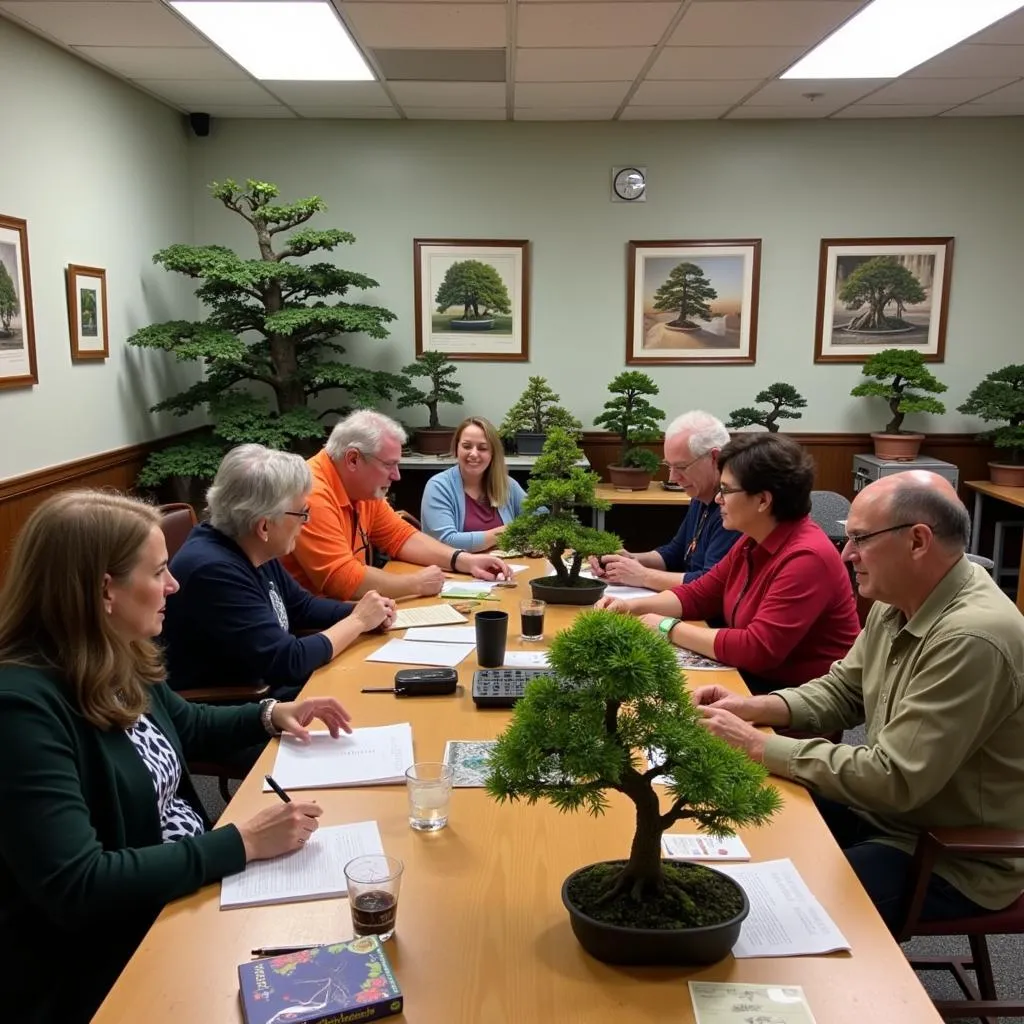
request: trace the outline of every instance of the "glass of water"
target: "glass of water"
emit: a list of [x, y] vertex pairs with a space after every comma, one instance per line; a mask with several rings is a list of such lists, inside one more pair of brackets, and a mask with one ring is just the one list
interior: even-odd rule
[[454, 768], [444, 763], [422, 762], [413, 765], [405, 772], [409, 802], [409, 823], [412, 828], [421, 831], [437, 831], [447, 826]]

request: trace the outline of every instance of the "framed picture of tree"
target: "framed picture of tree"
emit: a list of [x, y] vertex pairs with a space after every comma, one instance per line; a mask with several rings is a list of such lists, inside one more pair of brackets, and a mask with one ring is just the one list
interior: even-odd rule
[[67, 291], [72, 357], [76, 360], [103, 360], [109, 356], [109, 345], [105, 269], [76, 265], [69, 265], [67, 272]]
[[529, 241], [519, 240], [414, 239], [414, 286], [416, 306], [416, 355], [432, 350], [443, 352], [454, 360], [509, 361], [529, 361]]
[[31, 386], [38, 383], [26, 220], [0, 215], [0, 388], [7, 388]]
[[861, 363], [881, 349], [894, 348], [918, 351], [927, 362], [943, 362], [954, 242], [953, 237], [917, 238], [882, 238], [822, 239], [820, 248], [815, 363]]
[[761, 239], [711, 241], [629, 241], [626, 364], [751, 364], [755, 363]]

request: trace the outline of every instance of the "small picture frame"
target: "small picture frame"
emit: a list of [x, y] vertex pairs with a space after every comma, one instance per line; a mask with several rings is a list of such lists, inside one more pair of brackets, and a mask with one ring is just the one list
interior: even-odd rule
[[31, 282], [26, 220], [0, 215], [0, 389], [32, 386], [38, 383]]
[[77, 361], [84, 360], [105, 360], [109, 355], [109, 341], [106, 286], [106, 273], [104, 269], [80, 265], [69, 265], [67, 269], [67, 294], [72, 358]]

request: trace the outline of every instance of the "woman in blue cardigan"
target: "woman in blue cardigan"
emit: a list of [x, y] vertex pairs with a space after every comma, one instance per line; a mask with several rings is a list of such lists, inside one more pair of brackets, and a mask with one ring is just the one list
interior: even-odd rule
[[493, 424], [483, 418], [469, 417], [460, 424], [454, 435], [454, 453], [458, 460], [456, 465], [430, 478], [424, 490], [421, 508], [422, 530], [445, 544], [472, 552], [486, 551], [497, 546], [505, 526], [520, 513], [525, 494], [521, 486], [507, 474], [501, 441]]

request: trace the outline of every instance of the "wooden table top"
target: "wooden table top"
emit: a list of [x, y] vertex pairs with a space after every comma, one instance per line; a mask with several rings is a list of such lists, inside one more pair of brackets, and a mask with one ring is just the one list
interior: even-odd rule
[[665, 490], [659, 482], [652, 482], [645, 491], [632, 491], [616, 489], [611, 483], [599, 483], [594, 490], [597, 496], [616, 505], [689, 505], [691, 497], [684, 491]]
[[[408, 828], [405, 787], [384, 786], [316, 791], [315, 798], [324, 807], [323, 825], [376, 819], [387, 852], [405, 862], [395, 937], [386, 947], [407, 1002], [402, 1019], [418, 1024], [493, 1024], [693, 1021], [686, 979], [803, 985], [817, 1024], [862, 1024], [869, 1019], [896, 1024], [939, 1024], [938, 1015], [895, 941], [890, 937], [805, 791], [795, 784], [776, 779], [785, 805], [770, 827], [741, 832], [755, 860], [789, 857], [851, 944], [852, 952], [815, 957], [727, 960], [703, 969], [612, 967], [591, 959], [576, 942], [559, 896], [563, 878], [583, 864], [626, 856], [635, 823], [629, 801], [611, 792], [609, 812], [596, 820], [584, 814], [562, 815], [546, 803], [499, 805], [479, 789], [455, 789], [448, 828], [429, 835]], [[94, 1024], [146, 1021], [150, 1024], [238, 1024], [241, 1020], [236, 969], [256, 946], [339, 941], [352, 936], [347, 900], [339, 899], [221, 911], [216, 883], [167, 906], [94, 1018]], [[509, 711], [476, 709], [470, 694], [474, 655], [459, 666], [460, 692], [451, 697], [399, 698], [358, 693], [361, 686], [388, 685], [397, 666], [363, 661], [384, 639], [373, 634], [362, 638], [310, 681], [306, 693], [338, 695], [361, 727], [410, 721], [417, 760], [440, 760], [446, 739], [493, 739], [509, 721]], [[262, 774], [272, 769], [277, 741], [272, 741], [225, 811], [224, 821], [243, 821], [278, 798], [261, 790]], [[530, 590], [522, 581], [518, 588], [495, 590], [510, 613], [509, 649], [537, 649], [518, 639], [517, 601]], [[691, 687], [715, 681], [744, 693], [741, 677], [731, 671], [690, 673]], [[544, 636], [570, 624], [578, 609], [548, 606]], [[522, 577], [539, 575], [543, 561], [536, 560]]]
[[964, 486], [985, 495], [1019, 506], [1024, 508], [1024, 487], [1012, 487], [994, 484], [989, 481], [965, 481]]

